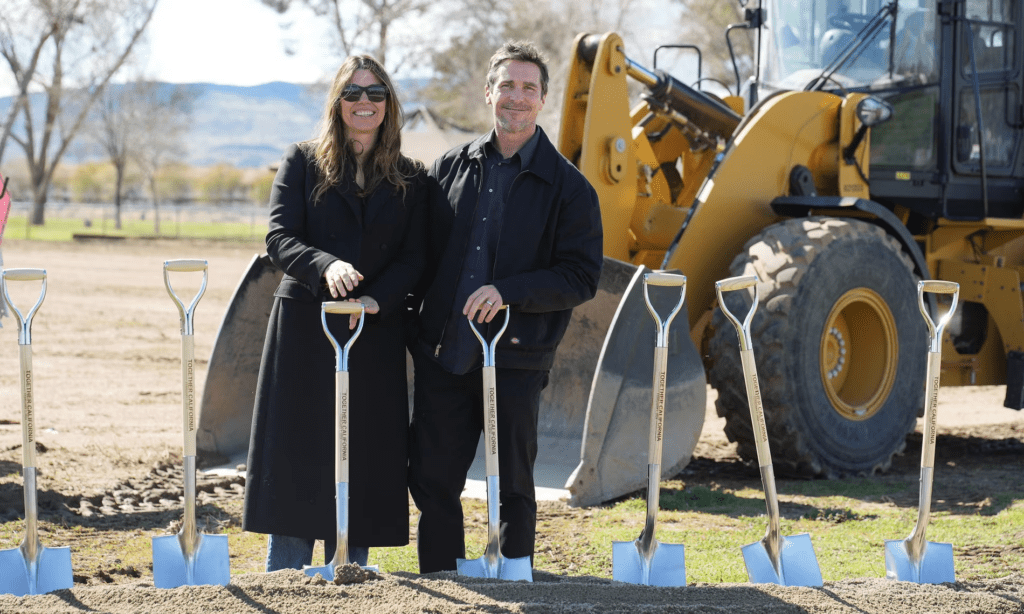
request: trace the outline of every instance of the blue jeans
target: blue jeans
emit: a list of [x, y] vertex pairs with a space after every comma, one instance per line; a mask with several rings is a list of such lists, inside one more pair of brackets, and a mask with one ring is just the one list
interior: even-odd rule
[[[288, 536], [270, 534], [268, 540], [266, 567], [266, 571], [271, 572], [283, 569], [302, 569], [304, 565], [311, 565], [315, 540]], [[349, 560], [366, 567], [370, 548], [349, 546]], [[336, 545], [335, 539], [325, 540], [325, 565], [333, 558]]]

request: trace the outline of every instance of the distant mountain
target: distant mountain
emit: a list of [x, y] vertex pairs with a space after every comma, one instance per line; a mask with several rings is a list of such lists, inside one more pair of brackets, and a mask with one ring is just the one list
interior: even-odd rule
[[[276, 163], [289, 144], [312, 137], [324, 105], [325, 86], [273, 82], [257, 86], [245, 87], [204, 83], [184, 84], [196, 91], [191, 128], [187, 137], [187, 162], [195, 167], [227, 162], [241, 168], [263, 167]], [[105, 158], [98, 147], [87, 135], [80, 134], [64, 159], [70, 164]], [[397, 82], [406, 108], [417, 106], [415, 95], [425, 80], [408, 79]], [[43, 101], [41, 93], [31, 96], [34, 117], [41, 117]], [[14, 98], [0, 98], [0, 118], [4, 117]], [[16, 144], [10, 142], [5, 158], [17, 158], [21, 152]]]

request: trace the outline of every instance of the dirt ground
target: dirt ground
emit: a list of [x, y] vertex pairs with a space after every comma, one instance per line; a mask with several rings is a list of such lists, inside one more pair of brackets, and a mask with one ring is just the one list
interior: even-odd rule
[[[204, 258], [210, 261], [210, 283], [196, 310], [195, 337], [201, 391], [209, 353], [235, 284], [260, 246], [167, 242], [142, 242], [52, 244], [9, 240], [2, 245], [5, 266], [46, 268], [49, 287], [32, 329], [37, 423], [40, 516], [75, 526], [108, 528], [111, 541], [119, 534], [163, 530], [180, 517], [181, 473], [180, 337], [177, 311], [163, 286], [162, 261], [172, 258]], [[236, 575], [229, 586], [154, 589], [149, 568], [111, 578], [112, 565], [94, 561], [75, 569], [75, 588], [48, 595], [20, 598], [0, 594], [0, 612], [296, 612], [319, 611], [374, 612], [823, 612], [884, 612], [891, 614], [926, 612], [1024, 613], [1024, 575], [927, 587], [872, 578], [829, 582], [821, 590], [742, 584], [695, 584], [684, 589], [651, 589], [588, 576], [565, 576], [538, 571], [533, 585], [471, 580], [448, 574], [364, 574], [352, 570], [344, 584], [330, 584], [292, 572]], [[940, 434], [936, 463], [962, 469], [937, 473], [933, 510], [984, 506], [991, 481], [1019, 480], [1024, 464], [1024, 414], [1002, 408], [1002, 387], [943, 389], [940, 398]], [[20, 396], [17, 330], [12, 318], [3, 318], [0, 333], [0, 524], [22, 516]], [[712, 409], [687, 476], [703, 475], [722, 484], [759, 484], [756, 475], [736, 461], [735, 446], [728, 443]], [[200, 480], [199, 504], [240, 499], [245, 486], [239, 477], [209, 477]], [[920, 435], [910, 436], [906, 455], [897, 457], [888, 476], [905, 479], [918, 473]], [[16, 304], [26, 312], [38, 295], [38, 284], [22, 282], [10, 285]], [[174, 284], [180, 295], [190, 297], [198, 287], [196, 275]], [[540, 513], [574, 513], [561, 502], [544, 502]], [[89, 545], [70, 543], [73, 553]], [[902, 496], [916, 500], [916, 491]]]

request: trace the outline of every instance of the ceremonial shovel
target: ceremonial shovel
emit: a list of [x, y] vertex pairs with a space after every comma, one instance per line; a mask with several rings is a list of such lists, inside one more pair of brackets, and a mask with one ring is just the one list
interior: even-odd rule
[[[917, 523], [908, 537], [902, 540], [886, 540], [885, 547], [886, 578], [895, 580], [931, 584], [955, 581], [952, 544], [925, 541], [925, 531], [929, 521], [936, 441], [937, 400], [941, 368], [941, 338], [943, 330], [954, 314], [958, 300], [959, 285], [953, 281], [919, 281], [918, 290], [920, 310], [928, 326], [930, 338], [926, 378], [926, 394], [919, 496], [919, 507]], [[924, 302], [924, 292], [953, 294], [952, 304], [948, 312], [935, 324], [929, 315]]]
[[[647, 509], [645, 527], [637, 540], [626, 542], [613, 542], [613, 580], [644, 585], [669, 587], [686, 585], [684, 545], [661, 543], [655, 539], [656, 516], [659, 506], [662, 450], [663, 446], [666, 383], [668, 360], [668, 347], [669, 327], [684, 303], [686, 277], [681, 275], [655, 272], [644, 275], [644, 296], [648, 309], [656, 322], [657, 333], [654, 357], [654, 374], [649, 436]], [[651, 303], [648, 291], [648, 285], [680, 287], [679, 300], [666, 319], [662, 320]]]
[[[780, 536], [780, 517], [777, 494], [764, 414], [758, 382], [750, 332], [750, 323], [758, 304], [757, 275], [728, 278], [715, 283], [720, 308], [735, 327], [739, 338], [740, 352], [756, 449], [765, 496], [769, 521], [765, 537], [741, 548], [750, 583], [772, 583], [787, 586], [823, 586], [823, 580], [810, 538], [807, 533], [790, 536]], [[754, 288], [752, 305], [742, 324], [727, 308], [723, 299], [723, 292], [747, 289]]]
[[[335, 350], [336, 357], [335, 398], [335, 432], [336, 438], [335, 453], [336, 501], [336, 548], [333, 558], [325, 566], [304, 566], [304, 572], [311, 577], [320, 574], [325, 580], [334, 581], [336, 567], [350, 564], [348, 544], [349, 505], [349, 409], [350, 405], [348, 361], [348, 355], [351, 347], [361, 332], [364, 324], [365, 307], [363, 303], [346, 301], [323, 302], [321, 308], [321, 320], [323, 329]], [[326, 313], [353, 315], [359, 315], [359, 324], [344, 347], [340, 346], [327, 326]], [[365, 566], [364, 569], [376, 572], [378, 566]]]
[[[4, 299], [16, 316], [19, 326], [20, 371], [21, 375], [23, 472], [26, 535], [20, 547], [0, 551], [0, 592], [19, 596], [40, 594], [73, 587], [73, 579], [69, 547], [49, 548], [40, 545], [37, 529], [36, 451], [31, 338], [31, 325], [33, 316], [43, 301], [46, 291], [46, 271], [41, 269], [7, 269], [0, 278]], [[15, 306], [8, 292], [8, 281], [29, 281], [42, 280], [41, 292], [37, 301], [25, 317]]]
[[469, 325], [483, 346], [483, 392], [486, 484], [488, 523], [488, 540], [484, 555], [476, 559], [457, 559], [457, 571], [459, 575], [483, 578], [532, 581], [532, 564], [529, 557], [505, 558], [500, 551], [499, 478], [496, 393], [496, 376], [494, 359], [496, 343], [508, 326], [510, 314], [507, 306], [501, 306], [505, 313], [505, 320], [501, 328], [489, 344], [475, 327], [470, 313]]
[[[181, 322], [184, 450], [184, 521], [178, 534], [154, 537], [152, 541], [154, 585], [158, 588], [173, 588], [184, 585], [227, 585], [230, 579], [228, 535], [198, 534], [195, 521], [196, 493], [196, 442], [197, 424], [194, 375], [194, 332], [193, 321], [194, 309], [206, 288], [208, 272], [206, 260], [173, 260], [164, 262], [164, 278], [166, 289], [178, 308]], [[174, 292], [169, 279], [168, 272], [196, 272], [203, 271], [202, 286], [187, 308]]]

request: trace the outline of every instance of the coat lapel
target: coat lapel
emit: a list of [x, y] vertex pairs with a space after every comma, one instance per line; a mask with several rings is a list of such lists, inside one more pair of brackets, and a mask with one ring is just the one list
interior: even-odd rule
[[374, 192], [368, 197], [366, 216], [364, 227], [368, 227], [375, 219], [385, 207], [390, 206], [393, 200], [398, 200], [391, 198], [390, 183], [382, 182]]
[[360, 227], [364, 227], [362, 216], [362, 207], [359, 197], [356, 195], [352, 185], [347, 182], [342, 182], [341, 184], [334, 186], [335, 191], [342, 197], [342, 199], [352, 211]]

